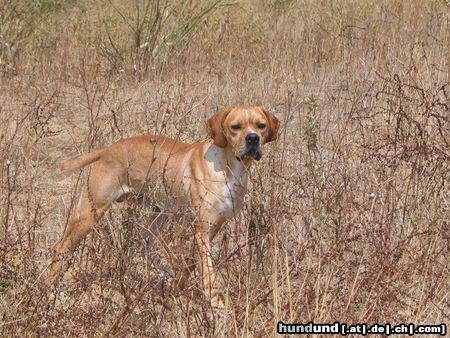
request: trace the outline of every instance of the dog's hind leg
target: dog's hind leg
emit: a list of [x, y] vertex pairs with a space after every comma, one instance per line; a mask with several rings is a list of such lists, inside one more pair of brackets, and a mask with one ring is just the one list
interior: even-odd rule
[[124, 192], [124, 186], [120, 184], [119, 177], [108, 175], [105, 167], [102, 162], [98, 162], [93, 166], [89, 177], [87, 186], [83, 192], [79, 203], [71, 220], [67, 226], [62, 237], [54, 247], [54, 252], [51, 264], [49, 269], [48, 284], [56, 284], [60, 278], [68, 268], [70, 256], [75, 250], [80, 242], [89, 232], [109, 207], [113, 201], [120, 197]]

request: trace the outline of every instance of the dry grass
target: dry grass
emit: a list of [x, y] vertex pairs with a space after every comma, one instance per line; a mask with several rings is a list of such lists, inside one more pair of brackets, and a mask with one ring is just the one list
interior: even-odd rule
[[[449, 323], [449, 218], [450, 140], [448, 59], [448, 6], [445, 1], [298, 1], [198, 2], [160, 2], [160, 13], [154, 2], [138, 1], [126, 5], [118, 1], [0, 1], [0, 190], [0, 331], [2, 336], [274, 336], [277, 321], [292, 322]], [[164, 203], [152, 195], [114, 206], [80, 248], [62, 286], [47, 296], [42, 284], [52, 247], [64, 227], [84, 176], [60, 174], [55, 167], [67, 158], [127, 136], [147, 132], [159, 133], [191, 142], [206, 138], [203, 121], [220, 107], [241, 103], [263, 104], [283, 121], [279, 139], [269, 147], [263, 160], [252, 169], [252, 181], [245, 208], [239, 218], [228, 223], [215, 245], [214, 258], [226, 296], [228, 311], [218, 314], [211, 310], [201, 291], [199, 274], [192, 276], [187, 290], [177, 291], [169, 283], [181, 257], [191, 255], [188, 243], [191, 227], [188, 209], [172, 214], [164, 212]], [[150, 30], [156, 21], [160, 30]]]

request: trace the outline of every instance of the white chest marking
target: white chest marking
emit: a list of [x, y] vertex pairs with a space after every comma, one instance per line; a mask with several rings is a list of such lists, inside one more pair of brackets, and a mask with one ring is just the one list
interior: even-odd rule
[[240, 163], [235, 163], [232, 169], [232, 175], [224, 185], [223, 190], [223, 198], [220, 204], [219, 208], [222, 215], [227, 219], [232, 218], [237, 215], [242, 208], [244, 196], [245, 196], [248, 179], [247, 169]]

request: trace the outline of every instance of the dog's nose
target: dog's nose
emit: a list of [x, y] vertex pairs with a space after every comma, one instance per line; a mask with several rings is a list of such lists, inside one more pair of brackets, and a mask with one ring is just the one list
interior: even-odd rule
[[259, 143], [260, 138], [259, 137], [256, 133], [251, 133], [246, 136], [246, 141], [248, 145], [258, 145]]

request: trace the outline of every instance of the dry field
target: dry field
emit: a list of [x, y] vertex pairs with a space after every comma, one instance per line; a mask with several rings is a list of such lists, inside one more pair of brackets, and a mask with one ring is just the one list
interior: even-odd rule
[[[276, 322], [309, 322], [450, 324], [450, 231], [449, 6], [448, 1], [341, 0], [225, 1], [80, 0], [0, 0], [0, 336], [127, 336], [170, 337], [223, 336], [263, 337], [276, 335]], [[242, 215], [227, 224], [214, 243], [214, 258], [228, 309], [214, 312], [202, 294], [199, 273], [193, 274], [186, 289], [178, 290], [171, 283], [183, 257], [191, 257], [190, 235], [192, 228], [189, 210], [165, 212], [164, 199], [157, 198], [157, 187], [143, 197], [131, 196], [127, 202], [115, 204], [77, 251], [71, 268], [59, 286], [49, 292], [43, 287], [52, 248], [64, 228], [87, 172], [61, 173], [57, 165], [69, 158], [124, 137], [149, 132], [193, 142], [206, 139], [204, 121], [220, 108], [241, 103], [262, 104], [283, 122], [278, 140], [268, 145], [262, 161], [252, 168], [250, 189]]]

